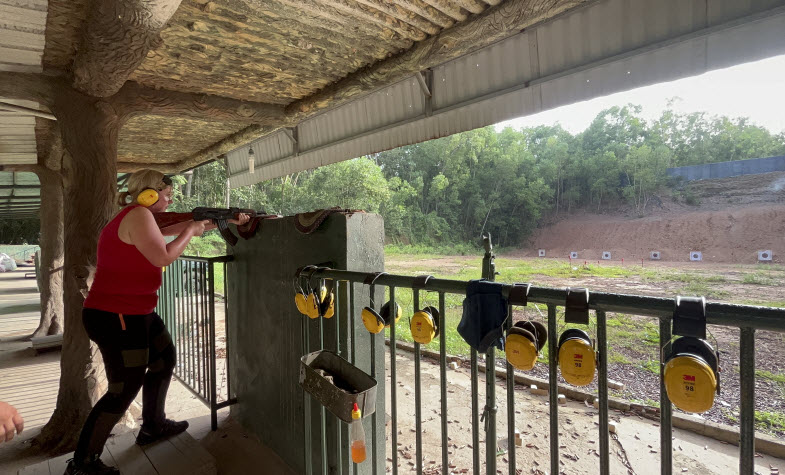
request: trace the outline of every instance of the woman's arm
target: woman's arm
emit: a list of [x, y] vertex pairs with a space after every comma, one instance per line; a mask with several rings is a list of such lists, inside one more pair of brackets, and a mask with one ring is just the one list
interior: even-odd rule
[[129, 238], [132, 244], [155, 266], [162, 267], [167, 266], [176, 260], [182, 253], [192, 237], [201, 235], [204, 231], [207, 221], [190, 221], [176, 239], [167, 244], [150, 211], [144, 208], [135, 208], [125, 217], [122, 224], [127, 224]]

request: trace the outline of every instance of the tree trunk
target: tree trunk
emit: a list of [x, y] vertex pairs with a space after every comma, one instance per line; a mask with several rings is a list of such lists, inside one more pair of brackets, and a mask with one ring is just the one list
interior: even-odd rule
[[112, 106], [105, 102], [66, 89], [56, 96], [53, 112], [57, 117], [66, 151], [64, 169], [65, 192], [69, 199], [65, 201], [64, 309], [65, 313], [63, 350], [61, 360], [61, 376], [55, 412], [37, 439], [44, 449], [57, 452], [71, 450], [75, 447], [81, 427], [93, 405], [106, 389], [106, 380], [98, 347], [89, 340], [82, 324], [81, 310], [89, 284], [89, 269], [95, 265], [97, 243], [100, 231], [116, 211], [116, 163], [119, 120]]
[[46, 205], [41, 207], [40, 216], [41, 235], [40, 244], [40, 265], [38, 271], [41, 275], [40, 281], [41, 319], [38, 327], [31, 337], [37, 337], [58, 334], [63, 332], [63, 222], [63, 183], [60, 173], [40, 165], [36, 172], [40, 181], [41, 202]]

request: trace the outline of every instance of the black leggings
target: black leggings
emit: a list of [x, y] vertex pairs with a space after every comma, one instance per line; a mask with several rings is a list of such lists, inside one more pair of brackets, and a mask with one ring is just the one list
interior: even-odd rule
[[143, 427], [155, 428], [165, 419], [164, 405], [168, 388], [176, 361], [175, 352], [171, 337], [159, 315], [155, 313], [144, 315], [126, 315], [85, 308], [83, 312], [83, 322], [89, 338], [97, 344], [102, 354], [108, 383], [108, 391], [96, 404], [90, 413], [83, 427], [74, 456], [75, 460], [81, 462], [101, 453], [111, 431], [129, 407], [139, 390], [143, 386]]

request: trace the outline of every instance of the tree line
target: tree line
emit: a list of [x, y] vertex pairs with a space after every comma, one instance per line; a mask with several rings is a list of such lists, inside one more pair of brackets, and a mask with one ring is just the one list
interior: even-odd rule
[[[744, 118], [712, 117], [703, 112], [680, 113], [668, 108], [654, 121], [643, 120], [641, 106], [629, 105], [602, 110], [584, 131], [573, 135], [557, 124], [516, 130], [487, 127], [302, 172], [231, 191], [230, 203], [286, 215], [331, 206], [362, 209], [383, 215], [388, 243], [433, 245], [447, 243], [476, 242], [483, 231], [491, 232], [499, 246], [517, 246], [535, 229], [543, 217], [557, 217], [583, 208], [598, 211], [624, 203], [643, 215], [665, 192], [690, 202], [676, 181], [667, 177], [666, 168], [772, 156], [785, 154], [785, 133], [774, 134]], [[195, 170], [191, 196], [180, 195], [175, 199], [184, 210], [198, 203], [219, 206], [226, 201], [222, 189], [225, 177], [222, 165], [215, 163]]]
[[[666, 168], [781, 155], [785, 154], [785, 133], [774, 134], [744, 118], [714, 117], [701, 112], [679, 113], [668, 107], [656, 120], [644, 120], [641, 107], [633, 104], [602, 110], [584, 131], [573, 135], [559, 125], [546, 125], [518, 130], [487, 127], [309, 170], [229, 191], [230, 204], [286, 215], [332, 206], [360, 209], [381, 214], [385, 221], [386, 238], [388, 243], [433, 245], [476, 242], [483, 231], [491, 232], [497, 245], [517, 246], [546, 218], [556, 218], [579, 209], [598, 211], [620, 205], [629, 206], [642, 216], [665, 192], [691, 203], [691, 196], [666, 174]], [[172, 211], [185, 211], [197, 206], [226, 206], [226, 171], [219, 161], [195, 169], [192, 174], [174, 177], [177, 184]], [[203, 241], [220, 244], [218, 236], [207, 237]]]

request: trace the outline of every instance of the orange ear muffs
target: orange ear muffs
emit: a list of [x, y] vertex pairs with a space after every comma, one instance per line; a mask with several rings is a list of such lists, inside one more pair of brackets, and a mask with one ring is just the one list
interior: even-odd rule
[[547, 340], [547, 330], [541, 322], [522, 321], [517, 323], [508, 331], [505, 343], [505, 352], [507, 360], [512, 366], [518, 369], [526, 371], [531, 370], [536, 363], [540, 351]]
[[590, 337], [585, 331], [578, 329], [569, 329], [562, 333], [559, 339], [558, 348], [558, 362], [562, 375], [565, 381], [576, 386], [585, 386], [591, 383], [593, 379], [596, 367], [596, 360], [595, 351]]
[[439, 310], [432, 306], [428, 306], [414, 314], [411, 320], [410, 329], [413, 339], [418, 343], [423, 344], [427, 344], [439, 336]]

